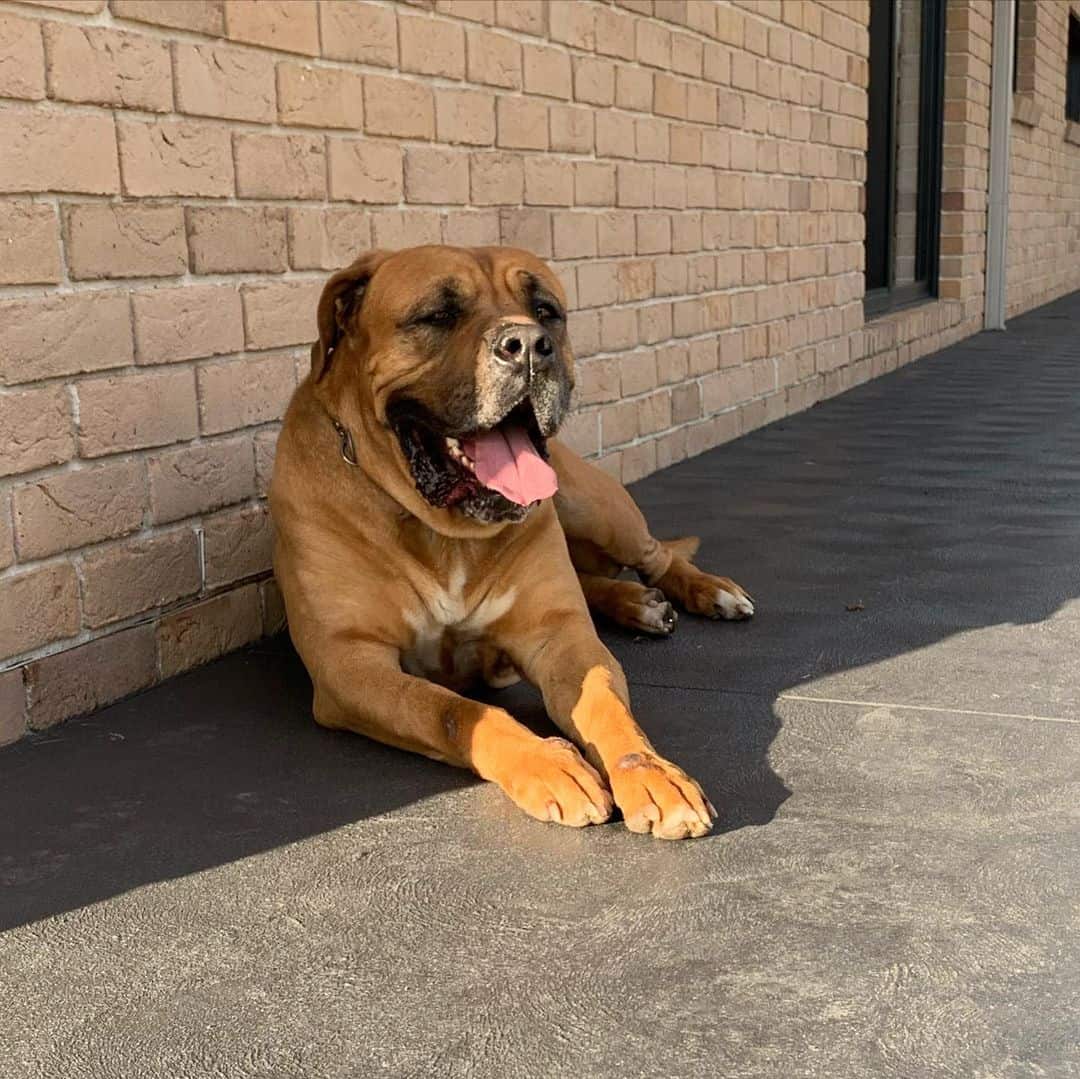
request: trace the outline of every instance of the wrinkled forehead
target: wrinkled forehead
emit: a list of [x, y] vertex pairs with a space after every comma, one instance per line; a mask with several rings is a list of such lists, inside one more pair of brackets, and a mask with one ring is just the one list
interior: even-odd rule
[[501, 309], [509, 305], [523, 305], [540, 295], [565, 305], [565, 297], [558, 279], [540, 259], [526, 251], [506, 247], [472, 248], [429, 246], [404, 250], [391, 255], [379, 268], [369, 287], [370, 302], [393, 316], [403, 315], [425, 304], [450, 297], [466, 303], [488, 302]]

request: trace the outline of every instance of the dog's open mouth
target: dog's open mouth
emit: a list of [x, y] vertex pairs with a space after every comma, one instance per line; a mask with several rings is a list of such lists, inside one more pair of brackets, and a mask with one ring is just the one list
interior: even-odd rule
[[547, 462], [546, 441], [539, 428], [531, 403], [526, 397], [495, 426], [484, 430], [451, 433], [425, 409], [411, 402], [403, 402], [392, 409], [390, 419], [418, 490], [429, 503], [440, 508], [457, 508], [468, 515], [485, 522], [522, 520], [536, 503], [552, 496], [558, 487], [555, 472]]

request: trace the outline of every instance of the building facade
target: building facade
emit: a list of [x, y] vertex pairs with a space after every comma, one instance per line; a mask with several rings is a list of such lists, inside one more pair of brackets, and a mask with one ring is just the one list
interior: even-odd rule
[[[1080, 286], [1080, 0], [372, 0], [1, 0], [0, 38], [0, 742], [83, 713], [240, 646], [279, 625], [283, 612], [269, 573], [272, 533], [265, 500], [280, 415], [307, 366], [316, 302], [324, 277], [363, 249], [429, 243], [522, 245], [551, 261], [569, 296], [579, 387], [565, 439], [626, 483], [724, 442], [992, 325], [998, 306], [1012, 316]], [[992, 200], [1006, 223], [995, 235]]]

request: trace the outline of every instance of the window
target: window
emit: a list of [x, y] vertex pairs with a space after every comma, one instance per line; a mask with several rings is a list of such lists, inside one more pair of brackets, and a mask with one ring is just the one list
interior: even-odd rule
[[1070, 12], [1069, 21], [1067, 75], [1066, 106], [1066, 116], [1068, 120], [1080, 123], [1080, 18]]
[[945, 22], [945, 0], [871, 0], [870, 24], [868, 148], [865, 193], [865, 308], [868, 316], [936, 293], [940, 228]]

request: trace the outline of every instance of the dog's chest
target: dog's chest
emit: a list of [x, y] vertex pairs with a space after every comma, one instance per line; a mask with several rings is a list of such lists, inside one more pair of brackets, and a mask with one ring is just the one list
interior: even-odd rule
[[485, 630], [510, 609], [516, 596], [513, 588], [493, 589], [481, 595], [468, 595], [463, 572], [451, 573], [446, 585], [433, 584], [422, 590], [417, 604], [403, 614], [413, 634], [412, 645], [402, 652], [402, 667], [407, 672], [452, 686], [469, 684], [483, 672]]

